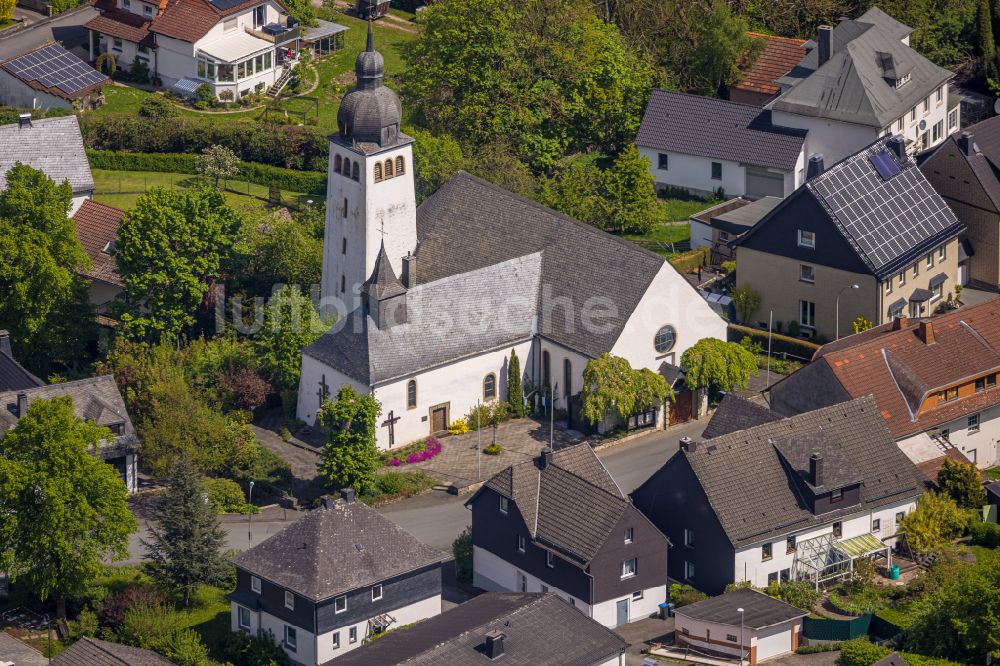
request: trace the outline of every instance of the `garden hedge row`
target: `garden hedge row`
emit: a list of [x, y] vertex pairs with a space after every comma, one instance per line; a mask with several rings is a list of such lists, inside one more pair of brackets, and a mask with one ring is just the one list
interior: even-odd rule
[[[772, 354], [778, 354], [785, 353], [801, 359], [810, 360], [820, 345], [807, 341], [772, 332], [771, 341], [771, 348]], [[756, 342], [761, 343], [762, 349], [766, 354], [768, 346], [768, 333], [764, 330], [733, 324], [728, 324], [728, 341], [740, 342], [744, 336], [749, 336]]]
[[[119, 171], [139, 171], [196, 174], [196, 155], [188, 153], [141, 153], [117, 151], [107, 151], [87, 149], [87, 154], [92, 168]], [[235, 180], [248, 180], [254, 184], [278, 187], [285, 190], [307, 194], [324, 195], [326, 188], [326, 173], [316, 171], [300, 171], [251, 162], [242, 162], [240, 167], [241, 173]]]
[[683, 275], [706, 263], [708, 259], [709, 247], [705, 247], [687, 251], [689, 252], [679, 254], [673, 257], [669, 260], [676, 270]]

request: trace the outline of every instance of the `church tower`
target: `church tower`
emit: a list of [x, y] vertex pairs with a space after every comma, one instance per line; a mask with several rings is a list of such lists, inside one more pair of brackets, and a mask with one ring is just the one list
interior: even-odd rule
[[403, 258], [416, 250], [416, 207], [413, 171], [412, 138], [400, 132], [401, 106], [398, 96], [383, 84], [384, 62], [382, 55], [375, 50], [372, 28], [369, 22], [366, 50], [360, 53], [356, 60], [357, 85], [345, 94], [338, 112], [338, 134], [330, 139], [323, 268], [321, 292], [323, 315], [336, 313], [336, 303], [343, 302], [348, 313], [360, 305], [362, 285], [372, 276], [382, 247], [394, 275], [403, 275]]

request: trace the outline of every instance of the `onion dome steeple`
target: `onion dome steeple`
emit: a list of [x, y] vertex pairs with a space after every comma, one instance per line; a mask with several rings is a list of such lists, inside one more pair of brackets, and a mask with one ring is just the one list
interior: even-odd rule
[[344, 96], [338, 114], [338, 123], [341, 139], [355, 143], [370, 143], [383, 147], [393, 145], [398, 140], [401, 115], [401, 105], [396, 93], [383, 85], [384, 71], [384, 60], [381, 54], [375, 50], [372, 24], [369, 20], [366, 50], [357, 55], [355, 67], [357, 85]]

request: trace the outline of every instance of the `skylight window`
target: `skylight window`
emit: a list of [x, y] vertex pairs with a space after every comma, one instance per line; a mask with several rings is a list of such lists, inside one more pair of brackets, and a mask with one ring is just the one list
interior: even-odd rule
[[883, 150], [869, 157], [870, 161], [881, 178], [886, 181], [899, 174], [902, 170], [900, 166], [887, 150]]

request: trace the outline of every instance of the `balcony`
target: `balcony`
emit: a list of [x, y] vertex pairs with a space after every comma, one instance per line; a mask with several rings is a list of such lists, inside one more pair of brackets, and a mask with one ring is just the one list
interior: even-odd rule
[[289, 17], [282, 17], [279, 22], [269, 24], [253, 29], [245, 26], [245, 31], [254, 36], [277, 45], [281, 45], [296, 40], [300, 37], [300, 26]]

